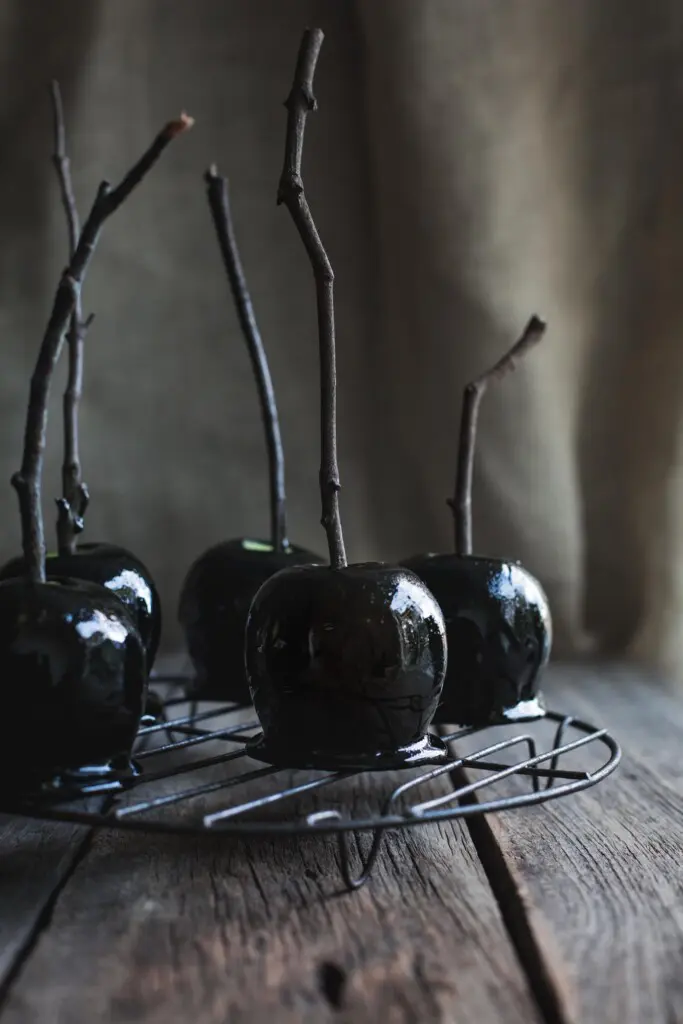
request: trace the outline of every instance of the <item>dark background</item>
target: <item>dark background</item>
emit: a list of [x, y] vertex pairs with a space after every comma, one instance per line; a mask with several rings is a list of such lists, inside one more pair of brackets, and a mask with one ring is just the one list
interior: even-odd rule
[[[480, 551], [517, 556], [546, 584], [554, 608], [558, 652], [584, 651], [589, 635], [606, 649], [645, 656], [677, 672], [683, 589], [683, 491], [678, 457], [683, 385], [682, 305], [683, 225], [683, 8], [673, 0], [575, 0], [377, 0], [353, 3], [262, 0], [56, 0], [49, 4], [0, 2], [1, 136], [0, 373], [2, 558], [19, 550], [18, 515], [8, 478], [19, 463], [28, 381], [65, 251], [65, 229], [52, 167], [49, 78], [62, 81], [77, 197], [84, 214], [102, 176], [117, 180], [167, 119], [184, 108], [197, 119], [192, 133], [178, 141], [105, 231], [84, 292], [84, 308], [97, 314], [88, 341], [82, 436], [83, 469], [93, 496], [86, 537], [121, 542], [146, 559], [158, 580], [166, 609], [165, 647], [176, 648], [175, 599], [190, 561], [215, 540], [267, 532], [265, 455], [250, 368], [223, 277], [205, 199], [201, 173], [212, 160], [229, 176], [242, 255], [276, 383], [287, 455], [291, 539], [325, 553], [317, 501], [318, 417], [315, 300], [309, 265], [287, 213], [275, 206], [289, 85], [302, 28], [317, 23], [327, 32], [316, 84], [321, 111], [310, 122], [304, 166], [307, 191], [337, 275], [342, 507], [350, 557], [395, 557], [449, 546], [452, 532], [444, 499], [451, 490], [461, 388], [507, 349], [532, 311], [547, 315], [551, 327], [543, 349], [485, 400], [476, 475], [475, 544]], [[53, 390], [45, 499], [48, 527], [54, 522], [51, 499], [59, 490], [61, 374]]]

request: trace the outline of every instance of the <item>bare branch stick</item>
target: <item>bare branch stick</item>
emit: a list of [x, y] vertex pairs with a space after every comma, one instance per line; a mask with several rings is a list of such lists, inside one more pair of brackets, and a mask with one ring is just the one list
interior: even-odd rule
[[104, 222], [115, 212], [151, 168], [171, 141], [193, 124], [192, 119], [183, 114], [180, 118], [167, 124], [135, 165], [114, 190], [106, 181], [100, 185], [93, 205], [80, 235], [76, 249], [59, 283], [32, 377], [25, 429], [22, 464], [11, 480], [18, 497], [21, 521], [23, 554], [28, 578], [37, 583], [46, 581], [44, 528], [41, 505], [41, 481], [46, 435], [48, 401], [52, 376], [60, 353], [68, 323], [78, 303], [82, 286]]
[[324, 35], [320, 29], [308, 29], [304, 34], [299, 51], [292, 89], [285, 104], [288, 112], [284, 161], [278, 189], [278, 202], [286, 205], [307, 251], [312, 267], [316, 285], [320, 362], [321, 414], [321, 451], [320, 484], [322, 511], [321, 522], [326, 532], [332, 568], [341, 568], [347, 564], [339, 508], [338, 494], [340, 487], [337, 453], [336, 422], [336, 373], [334, 295], [334, 274], [305, 197], [301, 168], [305, 126], [308, 113], [317, 108], [313, 92], [313, 78]]
[[230, 207], [228, 182], [213, 165], [205, 174], [207, 195], [223, 261], [237, 311], [239, 321], [247, 346], [257, 387], [266, 439], [269, 467], [271, 542], [275, 551], [285, 551], [288, 547], [286, 519], [285, 471], [284, 456], [275, 395], [266, 354], [255, 317], [239, 253]]
[[82, 391], [85, 336], [94, 318], [92, 313], [84, 322], [80, 318], [80, 301], [77, 310], [71, 317], [66, 337], [68, 348], [68, 370], [67, 385], [63, 398], [63, 432], [62, 497], [55, 499], [58, 511], [56, 530], [59, 554], [70, 554], [75, 551], [77, 536], [84, 530], [84, 518], [90, 499], [88, 487], [82, 477], [79, 449], [79, 408]]
[[62, 203], [65, 212], [69, 237], [69, 250], [70, 256], [75, 252], [80, 233], [80, 223], [72, 185], [70, 169], [70, 160], [66, 151], [66, 137], [62, 98], [59, 83], [54, 79], [51, 84], [51, 90], [53, 113], [54, 139], [52, 161], [56, 171], [60, 188]]
[[[82, 391], [84, 344], [87, 325], [83, 323], [81, 303], [79, 294], [70, 322], [67, 335], [69, 358], [67, 385], [63, 398], [63, 438], [62, 497], [58, 500], [57, 537], [59, 554], [70, 554], [75, 551], [77, 535], [83, 530], [85, 513], [89, 500], [88, 488], [83, 480], [79, 452], [79, 407]], [[69, 257], [74, 256], [80, 232], [80, 223], [71, 179], [70, 160], [67, 153], [65, 123], [60, 87], [54, 79], [51, 85], [54, 127], [54, 150], [52, 159], [57, 175], [67, 223], [69, 242]]]
[[469, 384], [464, 390], [459, 441], [459, 447], [454, 498], [447, 501], [453, 511], [456, 553], [460, 555], [472, 555], [472, 487], [478, 416], [480, 404], [490, 382], [499, 379], [516, 368], [518, 362], [542, 339], [547, 325], [535, 314], [529, 321], [520, 339], [493, 367]]

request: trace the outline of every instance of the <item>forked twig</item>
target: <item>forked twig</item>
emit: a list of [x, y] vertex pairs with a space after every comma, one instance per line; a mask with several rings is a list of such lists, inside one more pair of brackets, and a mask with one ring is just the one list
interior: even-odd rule
[[193, 120], [183, 113], [179, 118], [168, 123], [156, 137], [149, 148], [114, 189], [105, 181], [100, 185], [95, 200], [79, 237], [78, 243], [58, 286], [31, 380], [29, 401], [24, 435], [23, 456], [20, 469], [11, 479], [19, 500], [25, 570], [29, 579], [38, 583], [46, 581], [44, 527], [41, 505], [41, 479], [46, 437], [47, 410], [51, 381], [69, 321], [80, 300], [81, 289], [103, 225], [108, 218], [119, 208], [156, 162], [170, 142], [178, 135], [191, 127]]
[[338, 494], [340, 487], [337, 453], [336, 422], [336, 367], [334, 301], [334, 274], [328, 257], [320, 238], [305, 196], [301, 170], [305, 126], [308, 113], [317, 108], [313, 92], [313, 78], [324, 35], [320, 29], [307, 29], [304, 34], [299, 51], [292, 89], [285, 104], [288, 112], [284, 161], [278, 189], [278, 202], [287, 206], [308, 254], [315, 278], [317, 305], [320, 363], [321, 415], [321, 450], [320, 483], [322, 514], [321, 522], [326, 532], [332, 568], [342, 568], [347, 564], [340, 516]]
[[469, 556], [472, 552], [472, 493], [473, 473], [479, 406], [490, 382], [499, 379], [516, 368], [518, 362], [543, 338], [547, 324], [534, 314], [529, 321], [522, 335], [512, 348], [489, 370], [467, 385], [464, 392], [461, 419], [457, 468], [454, 497], [447, 502], [453, 510], [456, 554]]

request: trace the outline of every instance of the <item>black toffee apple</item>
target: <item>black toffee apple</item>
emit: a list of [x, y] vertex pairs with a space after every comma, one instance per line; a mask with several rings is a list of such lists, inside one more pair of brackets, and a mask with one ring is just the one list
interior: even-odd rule
[[445, 746], [427, 731], [439, 700], [446, 666], [445, 624], [437, 603], [423, 583], [408, 570], [379, 563], [347, 565], [339, 509], [339, 481], [336, 446], [336, 389], [333, 273], [306, 201], [300, 173], [306, 114], [314, 108], [313, 77], [323, 36], [320, 30], [306, 30], [300, 49], [294, 81], [288, 101], [286, 148], [278, 199], [288, 207], [311, 261], [315, 278], [318, 312], [321, 394], [321, 460], [320, 483], [324, 526], [330, 554], [330, 566], [310, 564], [282, 570], [264, 584], [254, 599], [247, 622], [245, 657], [250, 689], [264, 734], [249, 750], [252, 757], [283, 767], [327, 769], [376, 769], [405, 767], [445, 759]]
[[472, 552], [471, 493], [478, 407], [489, 381], [513, 369], [517, 362], [545, 333], [545, 323], [533, 316], [518, 343], [489, 371], [468, 386], [464, 394], [455, 498], [450, 501], [455, 521], [455, 553], [417, 555], [403, 562], [425, 582], [441, 606], [447, 627], [449, 660], [442, 700], [435, 717], [436, 722], [476, 726], [533, 720], [545, 714], [538, 683], [550, 656], [552, 633], [551, 616], [547, 598], [539, 582], [517, 562], [476, 556]]
[[220, 543], [210, 548], [193, 563], [182, 586], [178, 614], [194, 669], [195, 679], [190, 690], [193, 699], [224, 700], [248, 704], [250, 697], [244, 667], [244, 636], [249, 607], [260, 586], [275, 573], [285, 568], [318, 560], [316, 555], [291, 543], [287, 540], [284, 458], [275, 396], [266, 354], [258, 328], [241, 263], [230, 209], [227, 180], [212, 166], [205, 176], [207, 195], [220, 249], [257, 385], [268, 452], [271, 523], [271, 540], [239, 538]]
[[[46, 554], [46, 572], [49, 578], [73, 578], [97, 584], [112, 592], [126, 607], [139, 633], [145, 648], [148, 672], [151, 668], [159, 645], [161, 626], [160, 600], [150, 573], [141, 561], [123, 547], [104, 543], [86, 543], [75, 546], [74, 550]], [[22, 555], [11, 560], [0, 569], [0, 580], [12, 579], [25, 573], [25, 563]]]
[[[68, 347], [68, 378], [63, 400], [64, 455], [62, 469], [62, 497], [57, 500], [58, 514], [57, 525], [58, 553], [49, 555], [46, 567], [48, 575], [86, 580], [106, 587], [124, 603], [133, 619], [145, 646], [148, 673], [153, 666], [161, 634], [161, 614], [160, 599], [150, 572], [137, 557], [122, 547], [104, 542], [77, 544], [77, 536], [84, 530], [84, 519], [89, 500], [88, 488], [83, 480], [79, 452], [79, 406], [82, 390], [85, 336], [93, 317], [83, 320], [79, 290], [66, 335]], [[70, 258], [74, 255], [79, 241], [80, 223], [72, 186], [69, 160], [66, 149], [63, 109], [58, 82], [53, 82], [54, 145], [53, 162], [57, 172], [68, 229]], [[170, 124], [153, 146], [152, 163], [173, 137], [191, 126], [192, 120], [184, 115]], [[16, 558], [0, 569], [0, 580], [23, 573], [25, 568], [22, 558]], [[141, 172], [146, 173], [147, 163]]]
[[86, 779], [129, 769], [131, 750], [145, 702], [147, 685], [146, 654], [140, 634], [124, 603], [112, 592], [96, 583], [59, 576], [47, 578], [41, 488], [50, 386], [69, 322], [79, 305], [80, 292], [103, 225], [147, 173], [171, 140], [188, 126], [188, 118], [169, 123], [117, 187], [102, 183], [59, 285], [31, 381], [21, 467], [11, 480], [19, 500], [23, 551], [22, 574], [0, 582], [0, 698], [9, 727], [0, 747], [0, 788], [5, 800], [46, 785]]
[[282, 550], [267, 541], [236, 538], [216, 545], [209, 549], [193, 563], [184, 581], [179, 602], [179, 619], [183, 628], [195, 675], [189, 694], [194, 699], [232, 701], [242, 704], [251, 702], [244, 664], [244, 636], [249, 609], [254, 596], [265, 581], [284, 568], [310, 562], [316, 557], [304, 549], [287, 544]]
[[444, 754], [439, 742], [427, 732], [439, 701], [446, 664], [445, 625], [439, 607], [425, 585], [412, 572], [380, 563], [347, 564], [343, 562], [330, 566], [310, 565], [284, 569], [264, 584], [253, 602], [247, 628], [246, 659], [253, 700], [263, 731], [263, 739], [250, 755], [289, 768], [343, 769], [392, 769], [440, 760]]
[[0, 794], [34, 790], [50, 782], [58, 786], [130, 771], [130, 753], [142, 714], [147, 684], [145, 649], [132, 621], [120, 600], [97, 585], [79, 580], [54, 578], [44, 582], [18, 577], [0, 582], [0, 648], [3, 672], [3, 713], [8, 724], [0, 751]]

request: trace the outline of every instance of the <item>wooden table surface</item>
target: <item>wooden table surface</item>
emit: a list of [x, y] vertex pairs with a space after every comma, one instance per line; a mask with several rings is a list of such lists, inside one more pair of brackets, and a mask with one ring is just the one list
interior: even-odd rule
[[[323, 835], [302, 841], [245, 841], [121, 833], [0, 816], [0, 1024], [129, 1024], [287, 1024], [443, 1022], [458, 1024], [683, 1024], [683, 702], [631, 669], [555, 667], [545, 684], [552, 705], [611, 729], [625, 751], [621, 767], [601, 785], [557, 802], [482, 818], [445, 822], [389, 835], [369, 883], [361, 891], [340, 893], [337, 842]], [[344, 796], [361, 815], [377, 780], [366, 774]], [[310, 794], [304, 810], [323, 806]], [[450, 784], [442, 779], [431, 784], [436, 791]]]

